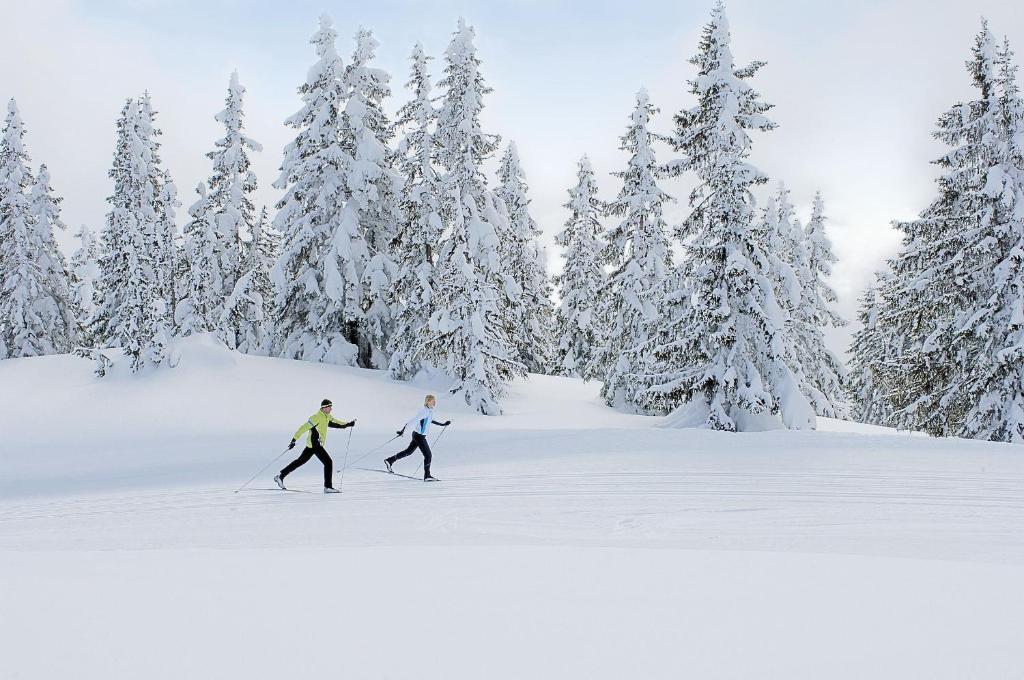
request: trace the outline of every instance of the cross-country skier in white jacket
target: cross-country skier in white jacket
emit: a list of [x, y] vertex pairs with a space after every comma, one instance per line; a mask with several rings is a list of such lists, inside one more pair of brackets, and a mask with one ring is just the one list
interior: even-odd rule
[[404, 434], [407, 427], [412, 427], [412, 439], [406, 449], [384, 460], [388, 472], [393, 472], [392, 465], [397, 461], [412, 454], [416, 447], [420, 449], [424, 458], [424, 481], [435, 481], [430, 469], [432, 455], [426, 437], [430, 424], [446, 427], [451, 424], [450, 420], [441, 423], [433, 420], [433, 410], [436, 405], [436, 396], [427, 394], [424, 401], [424, 406], [396, 433], [400, 436]]

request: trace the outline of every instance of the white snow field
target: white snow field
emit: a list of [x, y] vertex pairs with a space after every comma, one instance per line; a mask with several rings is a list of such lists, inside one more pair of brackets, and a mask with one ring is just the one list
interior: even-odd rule
[[[304, 494], [275, 491], [270, 477], [297, 451], [286, 454], [244, 492], [232, 491], [284, 448], [296, 428], [329, 396], [340, 419], [355, 418], [349, 462], [383, 442], [418, 408], [428, 386], [394, 383], [378, 372], [230, 354], [199, 338], [178, 346], [175, 370], [94, 379], [90, 362], [65, 356], [0, 361], [0, 679], [409, 678], [759, 678], [799, 679], [1024, 678], [1024, 449], [1007, 445], [932, 439], [826, 420], [819, 432], [720, 433], [659, 427], [660, 419], [619, 414], [598, 402], [598, 385], [538, 375], [514, 385], [503, 417], [477, 416], [440, 395], [437, 417], [454, 422], [435, 447], [434, 473], [445, 481], [434, 485], [370, 470], [406, 441], [394, 441], [337, 477], [342, 495], [320, 494], [321, 467], [315, 459], [287, 480]], [[332, 430], [326, 443], [340, 468], [350, 430]], [[396, 467], [412, 476], [420, 459], [417, 453]]]

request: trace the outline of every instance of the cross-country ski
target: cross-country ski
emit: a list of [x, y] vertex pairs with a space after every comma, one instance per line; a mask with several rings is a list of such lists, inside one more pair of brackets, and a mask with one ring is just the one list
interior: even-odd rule
[[437, 478], [424, 479], [422, 478], [382, 469], [370, 468], [355, 468], [367, 472], [378, 472], [388, 474], [392, 476], [415, 481], [422, 481], [426, 482], [435, 481], [441, 481]]

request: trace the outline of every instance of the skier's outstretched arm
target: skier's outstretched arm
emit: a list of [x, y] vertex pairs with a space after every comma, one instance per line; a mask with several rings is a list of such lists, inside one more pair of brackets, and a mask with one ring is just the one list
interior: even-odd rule
[[451, 424], [451, 421], [449, 420], [442, 423], [435, 420], [432, 420], [432, 424], [443, 427], [446, 427]]
[[345, 421], [338, 419], [334, 418], [332, 414], [329, 421], [328, 427], [333, 428], [343, 429], [349, 427], [354, 427], [356, 420], [354, 419], [351, 421]]

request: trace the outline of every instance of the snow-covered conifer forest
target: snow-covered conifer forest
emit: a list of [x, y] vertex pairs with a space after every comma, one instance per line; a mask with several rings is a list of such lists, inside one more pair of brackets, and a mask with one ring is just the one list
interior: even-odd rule
[[[83, 225], [80, 248], [69, 261], [56, 245], [54, 231], [63, 230], [59, 179], [32, 165], [29, 128], [10, 98], [0, 147], [1, 237], [0, 353], [9, 358], [69, 353], [92, 357], [99, 375], [123, 361], [135, 372], [174, 367], [166, 347], [176, 338], [209, 332], [229, 349], [249, 354], [380, 369], [403, 381], [424, 371], [449, 377], [448, 392], [482, 414], [499, 415], [510, 380], [529, 374], [567, 375], [599, 381], [607, 405], [634, 413], [677, 416], [694, 424], [731, 432], [768, 416], [790, 429], [815, 429], [816, 417], [842, 418], [941, 435], [1024, 443], [1024, 112], [1014, 52], [985, 22], [973, 42], [966, 74], [977, 94], [940, 115], [934, 135], [949, 147], [938, 164], [937, 197], [918, 219], [896, 223], [905, 240], [864, 298], [847, 365], [825, 341], [826, 330], [844, 325], [829, 276], [835, 262], [825, 196], [797, 197], [755, 165], [755, 141], [776, 128], [769, 94], [756, 87], [763, 62], [737, 63], [724, 5], [715, 5], [690, 59], [687, 107], [663, 114], [651, 93], [641, 88], [618, 143], [624, 157], [616, 195], [601, 196], [589, 160], [581, 160], [559, 235], [561, 273], [552, 276], [516, 143], [485, 127], [482, 116], [492, 90], [474, 28], [460, 19], [443, 54], [431, 56], [415, 44], [402, 87], [374, 63], [380, 44], [369, 29], [355, 31], [349, 55], [332, 19], [324, 14], [310, 40], [310, 69], [298, 86], [301, 107], [284, 122], [295, 134], [281, 156], [275, 205], [256, 206], [252, 154], [274, 153], [246, 135], [246, 89], [237, 70], [229, 75], [223, 109], [214, 115], [224, 135], [211, 143], [209, 176], [186, 202], [161, 161], [162, 131], [152, 93], [128, 96], [116, 122], [106, 223], [96, 232]], [[686, 218], [670, 225], [664, 206], [685, 202]], [[801, 199], [812, 205], [804, 224], [794, 204]], [[693, 186], [688, 195], [674, 195], [682, 180]]]
[[[272, 121], [288, 142], [281, 148], [252, 125], [267, 94], [254, 52], [217, 72], [219, 95], [199, 100], [217, 133], [202, 138], [202, 179], [173, 177], [168, 157], [196, 131], [161, 108], [167, 94], [154, 86], [110, 96], [106, 191], [91, 197], [104, 222], [82, 224], [62, 197], [71, 182], [48, 157], [63, 143], [38, 133], [15, 91], [5, 92], [0, 147], [0, 559], [0, 585], [0, 677], [60, 677], [85, 668], [80, 677], [272, 677], [332, 668], [342, 677], [550, 678], [1008, 678], [1020, 670], [1024, 504], [1024, 95], [1010, 27], [981, 19], [950, 46], [964, 66], [921, 79], [941, 106], [918, 115], [915, 146], [941, 150], [911, 170], [933, 196], [907, 213], [889, 215], [895, 249], [879, 239], [866, 281], [838, 284], [844, 253], [835, 234], [859, 228], [825, 183], [792, 182], [760, 153], [789, 123], [763, 35], [729, 25], [741, 8], [710, 0], [673, 63], [674, 92], [640, 69], [617, 109], [586, 112], [606, 122], [607, 138], [563, 157], [516, 133], [496, 94], [514, 78], [565, 78], [566, 88], [599, 88], [551, 64], [549, 73], [512, 74], [489, 59], [522, 46], [453, 13], [446, 32], [395, 45], [339, 8], [308, 20], [308, 41], [273, 45], [304, 60], [291, 79], [289, 116]], [[324, 396], [334, 399], [328, 462], [323, 486], [341, 498], [322, 499], [316, 458], [284, 482], [273, 477], [293, 457], [322, 445], [300, 428]], [[381, 462], [407, 445], [404, 423], [433, 448], [433, 470], [444, 484], [414, 486], [422, 454]], [[558, 208], [541, 209], [536, 167], [559, 166]], [[799, 120], [839, 130], [843, 122], [816, 113], [815, 91], [836, 83], [808, 83]], [[250, 600], [266, 597], [275, 620], [249, 638], [236, 632], [268, 620]], [[106, 626], [143, 654], [113, 654]], [[336, 647], [340, 666], [295, 660]], [[428, 391], [438, 395], [437, 413], [411, 420]], [[53, 630], [57, 654], [26, 653]], [[70, 131], [76, 103], [52, 97]], [[633, 35], [606, 48], [627, 61]], [[405, 70], [390, 72], [381, 55], [400, 56]], [[565, 125], [568, 114], [550, 110], [544, 124]], [[831, 162], [826, 148], [808, 166]]]

